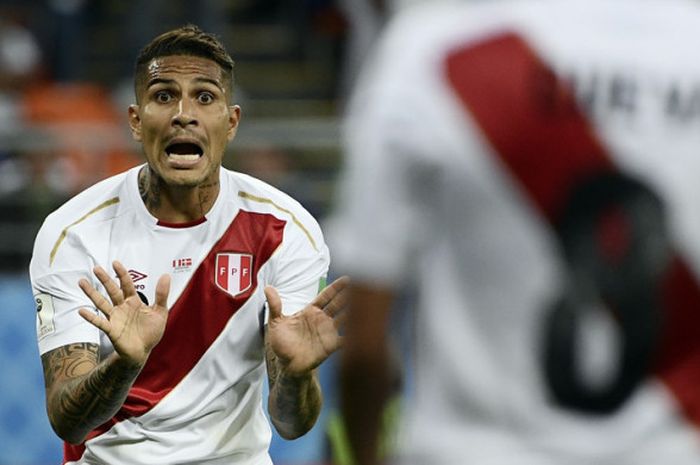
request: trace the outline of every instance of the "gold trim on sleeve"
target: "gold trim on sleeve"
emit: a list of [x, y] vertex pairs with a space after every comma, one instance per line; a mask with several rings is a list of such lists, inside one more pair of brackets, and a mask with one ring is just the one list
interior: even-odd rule
[[115, 197], [104, 202], [91, 210], [76, 221], [72, 223], [63, 229], [59, 237], [54, 245], [50, 254], [50, 266], [52, 265], [59, 247], [67, 235], [68, 229], [80, 223], [92, 215], [101, 210], [117, 203], [120, 201], [119, 197]]
[[316, 243], [310, 233], [291, 211], [280, 206], [270, 199], [256, 196], [252, 194], [242, 191], [238, 192], [239, 197], [250, 200], [262, 203], [270, 204], [277, 209], [291, 216], [292, 220], [304, 233], [307, 237], [315, 251], [319, 251], [318, 250]]

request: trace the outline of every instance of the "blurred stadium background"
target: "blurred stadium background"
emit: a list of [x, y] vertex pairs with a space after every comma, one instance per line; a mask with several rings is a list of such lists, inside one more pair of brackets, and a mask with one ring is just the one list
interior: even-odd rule
[[[126, 108], [132, 101], [132, 64], [139, 48], [159, 32], [190, 22], [219, 35], [236, 60], [236, 98], [243, 108], [243, 118], [236, 141], [230, 147], [224, 163], [227, 167], [253, 174], [292, 194], [322, 221], [331, 206], [333, 185], [339, 164], [337, 119], [348, 79], [343, 72], [349, 33], [348, 18], [333, 0], [204, 0], [196, 2], [153, 0], [0, 0], [0, 303], [0, 465], [45, 465], [61, 463], [62, 448], [46, 421], [41, 368], [34, 335], [35, 314], [27, 270], [35, 234], [45, 215], [78, 191], [100, 179], [141, 162], [139, 150], [127, 133]], [[286, 465], [316, 465], [328, 462], [327, 417], [333, 403], [332, 362], [326, 365], [321, 376], [326, 387], [327, 407], [322, 418], [312, 432], [300, 440], [288, 443], [275, 436], [271, 451], [276, 464]]]

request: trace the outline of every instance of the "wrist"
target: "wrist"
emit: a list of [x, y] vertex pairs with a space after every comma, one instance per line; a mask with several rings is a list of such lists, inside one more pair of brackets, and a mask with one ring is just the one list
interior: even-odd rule
[[292, 369], [288, 366], [278, 366], [278, 371], [280, 379], [283, 377], [292, 380], [305, 380], [313, 377], [316, 372], [316, 368], [312, 368], [307, 370], [300, 370], [302, 371]]
[[126, 371], [140, 372], [146, 362], [148, 358], [147, 356], [143, 357], [136, 358], [124, 355], [115, 352], [109, 357], [111, 358], [110, 362], [115, 366]]
[[281, 367], [278, 372], [278, 379], [284, 379], [290, 382], [305, 382], [313, 378], [315, 370], [313, 369], [300, 372], [290, 370], [285, 367]]

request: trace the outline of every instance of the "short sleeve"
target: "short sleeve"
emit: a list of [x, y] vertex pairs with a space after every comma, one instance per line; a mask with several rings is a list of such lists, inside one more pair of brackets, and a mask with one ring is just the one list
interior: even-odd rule
[[99, 330], [85, 321], [78, 313], [79, 308], [94, 309], [94, 305], [78, 286], [78, 281], [83, 278], [93, 281], [90, 271], [94, 265], [90, 256], [83, 248], [77, 237], [52, 228], [47, 221], [37, 235], [30, 267], [30, 278], [37, 311], [37, 336], [40, 355], [67, 344], [86, 342], [99, 344]]
[[293, 213], [285, 228], [285, 235], [283, 246], [273, 258], [267, 282], [278, 290], [282, 303], [283, 313], [288, 315], [298, 312], [311, 302], [325, 284], [328, 273], [330, 261], [329, 252], [319, 225], [315, 219], [302, 208]]

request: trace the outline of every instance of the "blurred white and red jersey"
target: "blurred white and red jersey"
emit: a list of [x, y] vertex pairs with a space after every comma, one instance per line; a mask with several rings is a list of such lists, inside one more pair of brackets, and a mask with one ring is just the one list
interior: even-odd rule
[[[414, 386], [401, 435], [402, 463], [420, 465], [647, 465], [700, 463], [700, 64], [700, 3], [689, 0], [532, 0], [421, 6], [393, 20], [365, 69], [349, 105], [344, 137], [346, 164], [338, 197], [340, 204], [329, 233], [337, 269], [371, 285], [416, 289]], [[628, 386], [621, 371], [640, 372], [645, 374]], [[581, 311], [586, 304], [602, 308]]]

